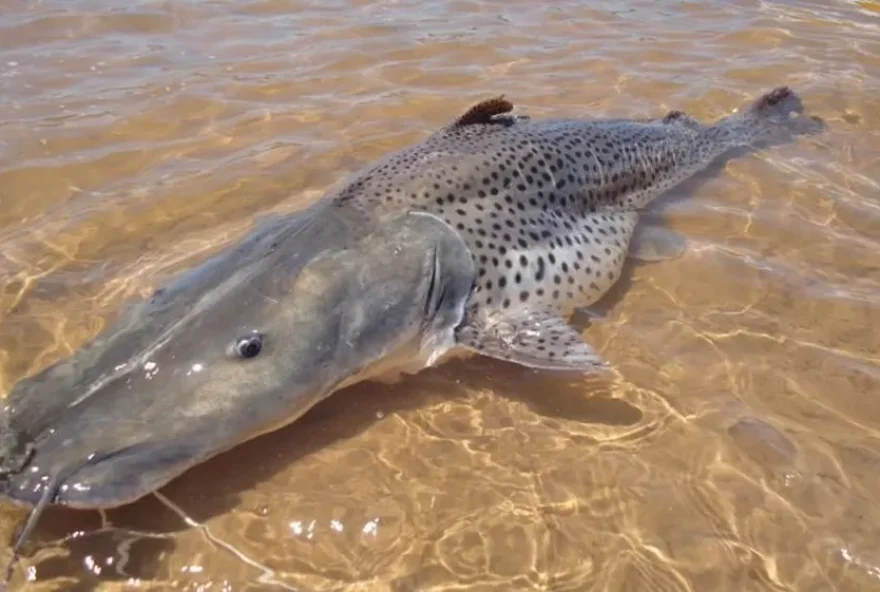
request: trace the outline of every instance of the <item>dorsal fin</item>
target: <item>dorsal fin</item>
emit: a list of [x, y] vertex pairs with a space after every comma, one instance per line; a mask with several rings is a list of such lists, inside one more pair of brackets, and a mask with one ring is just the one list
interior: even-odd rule
[[492, 119], [496, 116], [508, 113], [513, 110], [514, 105], [509, 101], [504, 98], [504, 94], [500, 96], [482, 101], [474, 105], [453, 123], [453, 127], [481, 124], [486, 124], [497, 123]]

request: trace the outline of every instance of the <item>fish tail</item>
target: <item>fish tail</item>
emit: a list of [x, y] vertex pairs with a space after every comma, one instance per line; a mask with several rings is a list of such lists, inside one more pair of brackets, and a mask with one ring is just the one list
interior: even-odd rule
[[805, 115], [802, 101], [799, 95], [786, 86], [773, 89], [746, 103], [734, 114], [721, 120], [710, 128], [724, 137], [730, 147], [746, 147], [765, 142], [790, 141], [795, 136], [816, 134], [826, 129], [824, 123], [820, 118]]

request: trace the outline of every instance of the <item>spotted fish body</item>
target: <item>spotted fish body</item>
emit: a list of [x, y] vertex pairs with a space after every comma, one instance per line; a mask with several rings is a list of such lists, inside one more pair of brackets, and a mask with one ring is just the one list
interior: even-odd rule
[[641, 210], [657, 196], [700, 171], [733, 148], [750, 146], [777, 133], [796, 131], [789, 116], [802, 110], [799, 98], [787, 88], [777, 88], [714, 124], [705, 125], [678, 110], [652, 120], [536, 120], [508, 115], [514, 106], [502, 97], [477, 104], [459, 118], [417, 144], [392, 154], [359, 173], [333, 197], [338, 202], [378, 212], [407, 208], [428, 211], [441, 217], [464, 237], [477, 265], [478, 275], [468, 307], [468, 322], [458, 330], [459, 345], [496, 357], [535, 367], [583, 367], [601, 363], [598, 357], [563, 320], [575, 309], [593, 304], [603, 296], [620, 277]]
[[13, 547], [13, 560], [45, 507], [57, 503], [81, 507], [115, 507], [156, 490], [188, 468], [242, 442], [295, 421], [318, 402], [344, 386], [388, 372], [415, 372], [450, 352], [471, 351], [534, 368], [591, 371], [605, 364], [566, 320], [572, 309], [594, 303], [616, 282], [633, 245], [639, 210], [662, 192], [700, 170], [729, 149], [801, 130], [790, 115], [801, 110], [797, 96], [783, 88], [767, 93], [733, 115], [707, 126], [678, 111], [654, 120], [535, 120], [509, 116], [513, 105], [501, 98], [480, 103], [423, 141], [371, 165], [307, 210], [263, 224], [241, 243], [230, 246], [128, 310], [84, 348], [17, 384], [0, 405], [0, 496], [34, 507]]

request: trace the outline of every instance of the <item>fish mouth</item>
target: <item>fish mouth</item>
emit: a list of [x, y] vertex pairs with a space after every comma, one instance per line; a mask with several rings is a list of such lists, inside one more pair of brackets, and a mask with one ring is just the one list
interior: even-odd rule
[[44, 450], [57, 450], [53, 442], [56, 432], [49, 437], [44, 445], [27, 443], [27, 460], [14, 471], [7, 470], [5, 475], [0, 476], [0, 493], [9, 500], [19, 505], [36, 506], [44, 501], [79, 509], [90, 509], [116, 507], [136, 501], [203, 460], [206, 455], [198, 449], [193, 440], [153, 440], [141, 442], [107, 452], [94, 452], [79, 458], [52, 459]]
[[[245, 409], [241, 413], [251, 416], [251, 422], [238, 423], [235, 416], [215, 412], [183, 422], [151, 413], [142, 424], [156, 427], [149, 431], [106, 428], [105, 438], [94, 434], [102, 428], [93, 418], [101, 409], [91, 409], [66, 416], [32, 437], [20, 429], [5, 429], [0, 434], [0, 496], [20, 506], [60, 505], [76, 509], [108, 509], [130, 504], [158, 490], [190, 469], [247, 441], [291, 423], [315, 403], [334, 391], [332, 384], [316, 380], [290, 388], [291, 397], [302, 403], [279, 417]], [[5, 419], [0, 418], [0, 426], [10, 424], [8, 414]]]
[[17, 505], [31, 508], [26, 521], [19, 531], [11, 548], [12, 557], [6, 568], [5, 578], [0, 584], [0, 591], [5, 590], [11, 578], [14, 566], [23, 546], [35, 528], [45, 509], [51, 505], [62, 505], [78, 509], [104, 509], [129, 504], [147, 495], [182, 473], [199, 461], [197, 449], [182, 440], [168, 442], [155, 440], [134, 444], [106, 453], [91, 453], [84, 460], [76, 461], [72, 456], [52, 464], [43, 464], [44, 456], [39, 447], [19, 432], [4, 430], [0, 437], [0, 445], [14, 444], [13, 448], [1, 452], [14, 452], [0, 461], [0, 493], [7, 500]]

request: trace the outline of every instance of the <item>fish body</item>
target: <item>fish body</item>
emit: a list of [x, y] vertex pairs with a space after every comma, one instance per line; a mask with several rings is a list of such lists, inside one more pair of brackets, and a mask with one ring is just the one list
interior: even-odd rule
[[457, 351], [475, 352], [536, 369], [596, 371], [606, 364], [566, 321], [573, 309], [594, 303], [614, 285], [632, 248], [639, 211], [658, 195], [707, 166], [730, 149], [801, 132], [800, 101], [790, 90], [780, 87], [718, 122], [705, 125], [678, 111], [654, 120], [537, 120], [509, 115], [513, 105], [502, 98], [482, 102], [417, 144], [391, 154], [359, 172], [307, 210], [272, 221], [129, 308], [88, 345], [16, 385], [0, 407], [0, 496], [34, 508], [16, 549], [48, 503], [98, 509], [129, 503], [155, 490], [193, 466], [244, 441], [293, 422], [318, 402], [346, 385], [400, 371], [414, 373]]

